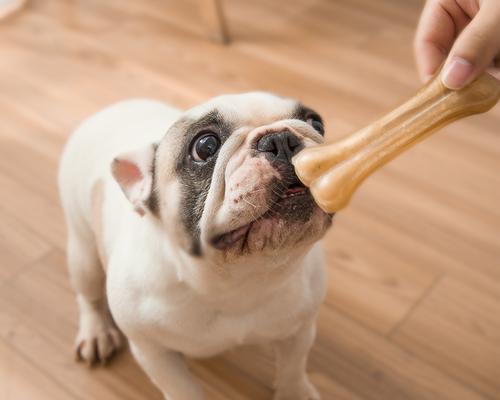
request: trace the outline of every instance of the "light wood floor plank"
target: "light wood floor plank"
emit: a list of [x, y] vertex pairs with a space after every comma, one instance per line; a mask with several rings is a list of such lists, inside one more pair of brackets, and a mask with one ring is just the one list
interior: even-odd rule
[[451, 278], [444, 278], [432, 292], [423, 301], [421, 305], [393, 336], [394, 341], [407, 350], [430, 362], [442, 371], [471, 386], [488, 398], [497, 399], [500, 393], [500, 302], [495, 298], [470, 287], [467, 282]]
[[50, 245], [25, 225], [15, 218], [3, 212], [3, 210], [0, 206], [0, 252], [1, 256], [0, 279], [0, 285], [19, 272], [28, 267], [31, 262], [35, 261], [45, 254], [50, 249]]
[[427, 365], [415, 355], [393, 346], [384, 339], [328, 307], [323, 307], [320, 316], [317, 342], [310, 359], [310, 369], [313, 371], [317, 369], [322, 371], [362, 398], [375, 400], [386, 399], [430, 400], [439, 399], [482, 399], [483, 397], [471, 390], [464, 384], [449, 377], [438, 368]]
[[53, 380], [51, 376], [36, 368], [33, 363], [21, 356], [6, 344], [4, 340], [0, 339], [0, 378], [0, 397], [4, 400], [16, 400], [20, 399], [39, 400], [51, 399], [59, 400], [82, 399], [79, 397], [75, 397], [66, 391], [59, 384]]

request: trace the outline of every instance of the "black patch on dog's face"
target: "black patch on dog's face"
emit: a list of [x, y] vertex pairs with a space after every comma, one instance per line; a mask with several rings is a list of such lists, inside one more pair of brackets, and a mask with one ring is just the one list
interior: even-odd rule
[[[320, 121], [323, 126], [324, 122], [320, 115], [316, 112], [310, 108], [307, 107], [300, 103], [298, 103], [294, 111], [292, 112], [291, 117], [292, 119], [296, 119], [301, 120], [307, 122], [307, 120], [311, 118]], [[324, 136], [324, 132], [318, 132], [323, 136]]]
[[231, 124], [224, 120], [222, 116], [217, 110], [213, 110], [198, 120], [189, 125], [186, 130], [183, 148], [179, 154], [176, 164], [177, 173], [181, 186], [181, 220], [190, 238], [191, 245], [189, 250], [192, 255], [197, 256], [201, 255], [200, 229], [199, 223], [202, 216], [206, 200], [211, 184], [214, 169], [220, 149], [215, 155], [211, 157], [205, 162], [195, 161], [191, 155], [193, 141], [198, 137], [200, 133], [210, 131], [217, 135], [220, 139], [221, 147], [233, 131]]
[[152, 189], [150, 195], [146, 201], [146, 205], [152, 213], [154, 215], [158, 217], [159, 215], [159, 198], [158, 189], [156, 183], [157, 183], [156, 170], [156, 151], [159, 145], [155, 143], [153, 146], [154, 155], [153, 156], [153, 160], [151, 168], [152, 183], [151, 184]]

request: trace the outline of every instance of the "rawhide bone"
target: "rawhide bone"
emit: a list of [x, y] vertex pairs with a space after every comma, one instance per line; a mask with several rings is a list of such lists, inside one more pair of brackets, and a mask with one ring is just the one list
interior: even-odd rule
[[327, 212], [335, 212], [345, 207], [358, 186], [372, 173], [402, 152], [440, 128], [456, 120], [473, 114], [486, 112], [496, 104], [500, 97], [500, 81], [485, 72], [469, 85], [458, 91], [450, 90], [443, 85], [439, 77], [435, 77], [412, 98], [377, 121], [337, 142], [304, 149], [292, 159], [298, 177], [305, 185], [310, 187], [311, 192], [318, 205]]

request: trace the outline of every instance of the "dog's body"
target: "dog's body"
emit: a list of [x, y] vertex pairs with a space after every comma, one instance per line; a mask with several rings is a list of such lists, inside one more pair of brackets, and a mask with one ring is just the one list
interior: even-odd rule
[[59, 179], [62, 199], [68, 226], [68, 260], [72, 283], [77, 293], [80, 310], [80, 329], [77, 338], [77, 353], [86, 361], [104, 360], [120, 346], [120, 336], [109, 313], [108, 306], [118, 326], [128, 338], [137, 359], [168, 400], [196, 400], [204, 398], [200, 388], [187, 369], [181, 356], [208, 357], [241, 344], [274, 343], [278, 358], [275, 399], [319, 399], [318, 394], [305, 375], [306, 358], [314, 337], [316, 312], [324, 295], [324, 272], [321, 252], [316, 243], [330, 224], [331, 218], [314, 205], [308, 193], [286, 180], [293, 175], [290, 162], [292, 151], [322, 141], [296, 102], [261, 93], [217, 98], [184, 114], [161, 103], [145, 100], [123, 102], [104, 110], [84, 122], [69, 141], [62, 159]]

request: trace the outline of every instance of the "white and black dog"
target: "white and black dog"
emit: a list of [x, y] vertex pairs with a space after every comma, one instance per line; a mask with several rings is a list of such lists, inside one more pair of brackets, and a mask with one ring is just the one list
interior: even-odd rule
[[134, 356], [168, 400], [198, 400], [204, 398], [201, 387], [188, 370], [182, 357], [208, 357], [242, 344], [272, 343], [276, 351], [277, 369], [275, 399], [311, 400], [321, 398], [306, 376], [306, 360], [315, 336], [315, 318], [325, 292], [324, 268], [321, 251], [317, 243], [331, 224], [332, 217], [318, 208], [307, 189], [298, 181], [291, 163], [292, 156], [303, 148], [323, 142], [323, 122], [317, 113], [295, 101], [260, 92], [220, 96], [184, 113], [156, 101], [136, 100], [118, 103], [85, 120], [69, 140], [62, 158], [59, 177], [60, 191], [68, 228], [68, 264], [80, 311], [80, 323], [76, 343], [77, 356], [89, 363], [106, 360], [121, 344], [122, 339], [116, 324], [128, 339]]

